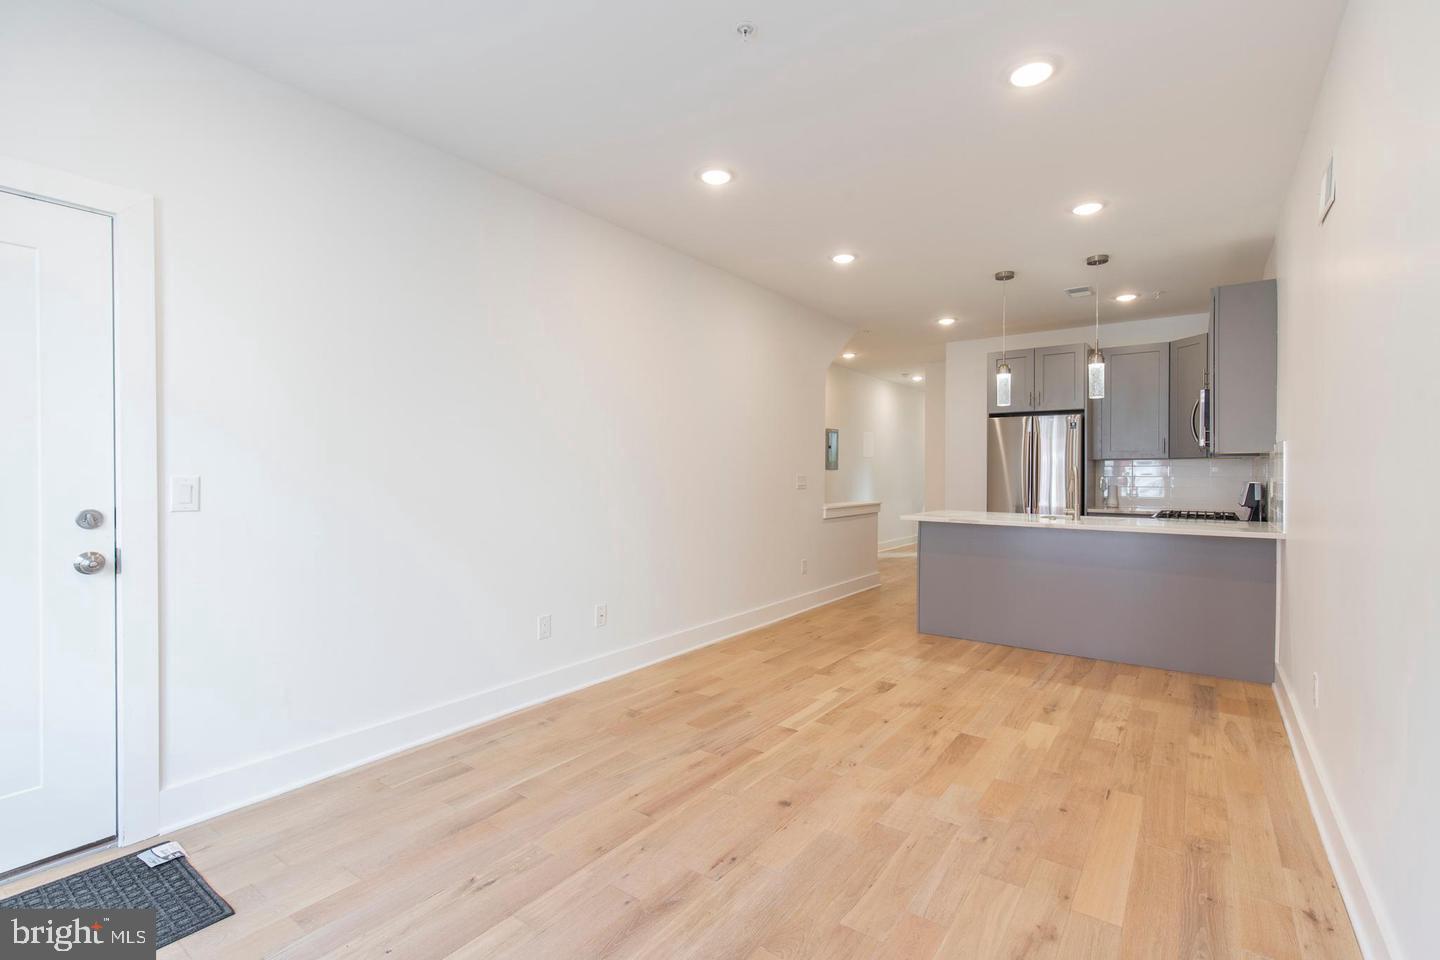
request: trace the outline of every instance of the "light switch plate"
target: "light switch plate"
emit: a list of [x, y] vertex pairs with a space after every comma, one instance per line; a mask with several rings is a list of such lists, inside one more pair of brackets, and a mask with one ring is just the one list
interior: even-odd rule
[[808, 477], [803, 474], [797, 474], [795, 477], [795, 490], [806, 490], [808, 487]]
[[170, 512], [195, 512], [200, 510], [200, 476], [172, 476], [170, 483]]

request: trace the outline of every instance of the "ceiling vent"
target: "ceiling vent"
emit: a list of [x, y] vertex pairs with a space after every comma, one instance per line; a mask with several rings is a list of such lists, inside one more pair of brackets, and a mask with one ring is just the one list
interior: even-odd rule
[[1066, 288], [1063, 292], [1069, 297], [1073, 299], [1081, 299], [1089, 297], [1093, 295], [1095, 290], [1090, 286], [1075, 286], [1077, 287]]

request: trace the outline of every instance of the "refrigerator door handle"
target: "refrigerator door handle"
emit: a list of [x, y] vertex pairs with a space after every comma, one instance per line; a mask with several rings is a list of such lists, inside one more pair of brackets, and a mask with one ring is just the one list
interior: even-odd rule
[[1078, 517], [1080, 513], [1080, 492], [1081, 486], [1080, 457], [1081, 440], [1080, 417], [1067, 417], [1066, 468], [1067, 479], [1065, 513], [1072, 517]]
[[1042, 460], [1041, 455], [1041, 433], [1040, 426], [1035, 418], [1031, 417], [1031, 469], [1029, 513], [1034, 514], [1040, 513], [1040, 484]]
[[1022, 513], [1030, 514], [1035, 512], [1036, 440], [1033, 417], [1024, 417], [1023, 421], [1021, 447], [1022, 499]]
[[1039, 514], [1041, 510], [1041, 502], [1042, 434], [1039, 421], [1034, 417], [1030, 417], [1031, 427], [1031, 488], [1029, 510], [1030, 514]]

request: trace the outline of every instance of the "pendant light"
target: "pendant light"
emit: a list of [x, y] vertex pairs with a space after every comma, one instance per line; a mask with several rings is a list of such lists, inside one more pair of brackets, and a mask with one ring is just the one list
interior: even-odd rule
[[[1007, 305], [1006, 298], [1006, 288], [1002, 285], [1002, 359], [996, 370], [996, 405], [1000, 407], [1007, 407], [1011, 405], [1011, 369], [1008, 364], [1005, 350]], [[1015, 277], [1014, 271], [1007, 270], [998, 272], [994, 275], [996, 280], [1002, 282], [1009, 281]]]
[[[1105, 395], [1105, 359], [1100, 344], [1100, 291], [1098, 282], [1094, 284], [1095, 314], [1095, 345], [1088, 362], [1088, 395], [1090, 399], [1103, 399]], [[1099, 254], [1088, 257], [1085, 262], [1088, 266], [1099, 267], [1109, 262], [1109, 254]]]

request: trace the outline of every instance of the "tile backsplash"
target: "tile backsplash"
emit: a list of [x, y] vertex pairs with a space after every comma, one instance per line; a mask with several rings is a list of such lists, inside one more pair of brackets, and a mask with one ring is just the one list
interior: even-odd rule
[[[1090, 510], [1116, 510], [1124, 512], [1148, 513], [1161, 509], [1226, 510], [1244, 514], [1239, 505], [1245, 483], [1254, 480], [1269, 481], [1272, 468], [1272, 457], [1222, 457], [1207, 459], [1092, 460], [1087, 495]], [[1106, 493], [1112, 486], [1115, 492], [1107, 504]]]

